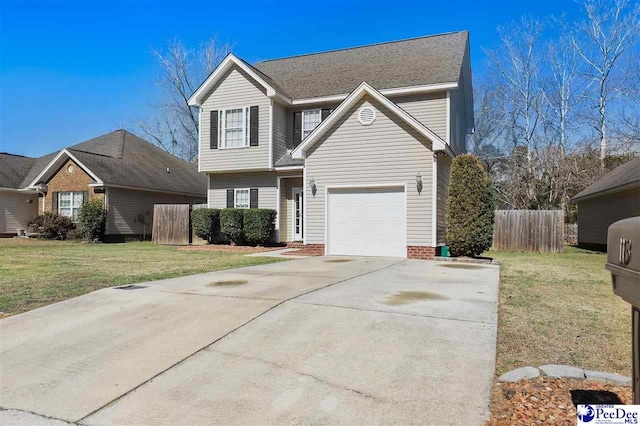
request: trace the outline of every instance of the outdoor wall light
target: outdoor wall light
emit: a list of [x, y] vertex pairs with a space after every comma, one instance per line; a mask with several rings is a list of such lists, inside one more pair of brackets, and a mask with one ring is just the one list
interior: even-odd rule
[[420, 194], [423, 188], [422, 177], [420, 173], [419, 172], [416, 176], [416, 185], [418, 193]]
[[309, 184], [313, 194], [315, 195], [317, 188], [317, 186], [312, 176], [309, 180]]

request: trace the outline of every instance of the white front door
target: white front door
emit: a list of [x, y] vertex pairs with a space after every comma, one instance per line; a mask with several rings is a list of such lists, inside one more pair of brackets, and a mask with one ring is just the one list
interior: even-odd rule
[[302, 188], [293, 188], [293, 210], [292, 221], [293, 237], [293, 241], [302, 241], [303, 237], [303, 201], [304, 193]]
[[406, 257], [406, 205], [404, 187], [374, 188], [329, 189], [327, 205], [327, 227], [328, 247], [327, 254], [332, 255], [351, 255], [374, 256]]

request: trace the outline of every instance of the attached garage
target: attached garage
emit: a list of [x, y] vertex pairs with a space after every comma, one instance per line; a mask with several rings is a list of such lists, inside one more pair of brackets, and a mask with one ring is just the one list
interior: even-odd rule
[[406, 235], [406, 198], [404, 185], [395, 187], [337, 188], [327, 188], [326, 230], [327, 234], [327, 255], [350, 255], [373, 256], [406, 257], [407, 250]]

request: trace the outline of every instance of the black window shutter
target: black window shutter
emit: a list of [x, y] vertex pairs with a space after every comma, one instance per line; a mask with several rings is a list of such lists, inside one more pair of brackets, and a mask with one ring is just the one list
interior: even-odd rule
[[321, 111], [321, 121], [323, 121], [330, 115], [331, 111], [331, 109], [327, 108], [323, 108]]
[[58, 192], [53, 192], [52, 195], [52, 213], [57, 213], [58, 211]]
[[258, 139], [259, 117], [259, 106], [251, 106], [250, 109], [250, 146], [259, 146]]
[[83, 198], [83, 204], [87, 202], [89, 199], [89, 195], [88, 191], [83, 191], [83, 196], [82, 194]]
[[210, 149], [218, 149], [218, 112], [219, 111], [215, 110], [210, 112]]
[[232, 189], [228, 189], [227, 192], [227, 196], [226, 207], [229, 208], [234, 208], [234, 190]]
[[256, 188], [252, 189], [250, 189], [250, 208], [258, 208], [258, 189]]
[[299, 111], [298, 112], [294, 112], [294, 121], [293, 144], [293, 148], [295, 148], [300, 144], [302, 137], [302, 113], [303, 112]]

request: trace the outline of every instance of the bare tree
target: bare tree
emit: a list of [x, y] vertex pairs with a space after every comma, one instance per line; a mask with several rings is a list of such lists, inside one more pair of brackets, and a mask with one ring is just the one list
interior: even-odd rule
[[610, 103], [622, 93], [623, 84], [611, 84], [612, 79], [616, 78], [616, 67], [621, 58], [640, 41], [640, 4], [630, 5], [628, 0], [587, 0], [583, 5], [587, 20], [577, 24], [578, 31], [573, 35], [572, 41], [580, 56], [589, 68], [590, 72], [585, 76], [595, 84], [595, 103], [597, 107], [597, 113], [594, 119], [594, 126], [600, 142], [600, 158], [602, 168], [607, 154], [608, 128], [610, 124], [609, 109]]
[[[541, 54], [539, 44], [543, 29], [542, 23], [535, 18], [523, 18], [518, 24], [514, 23], [505, 28], [500, 28], [499, 32], [501, 44], [500, 48], [487, 53], [496, 72], [499, 87], [498, 94], [500, 104], [504, 110], [502, 114], [505, 128], [505, 145], [506, 151], [516, 155], [524, 155], [525, 161], [523, 165], [525, 173], [517, 177], [518, 182], [525, 190], [523, 204], [529, 204], [536, 196], [533, 180], [534, 171], [532, 154], [536, 149], [542, 110], [542, 96], [540, 82], [540, 63]], [[520, 173], [521, 169], [511, 168], [512, 171]]]
[[581, 78], [581, 61], [577, 50], [572, 44], [570, 37], [563, 33], [557, 42], [550, 41], [546, 59], [549, 65], [547, 74], [543, 80], [542, 94], [545, 102], [546, 110], [544, 115], [545, 119], [545, 127], [551, 130], [551, 137], [547, 139], [550, 144], [557, 138], [557, 142], [560, 148], [560, 155], [564, 155], [570, 142], [570, 135], [579, 125], [578, 112], [585, 99], [585, 94], [588, 87], [588, 82]]
[[165, 50], [152, 49], [152, 54], [158, 63], [160, 70], [157, 83], [161, 90], [162, 97], [160, 102], [154, 106], [155, 116], [150, 120], [141, 120], [134, 123], [143, 135], [162, 148], [175, 155], [188, 161], [196, 161], [198, 150], [198, 134], [199, 128], [198, 111], [188, 105], [188, 98], [231, 50], [231, 46], [212, 38], [202, 43], [198, 49], [189, 49], [181, 40], [172, 40]]

